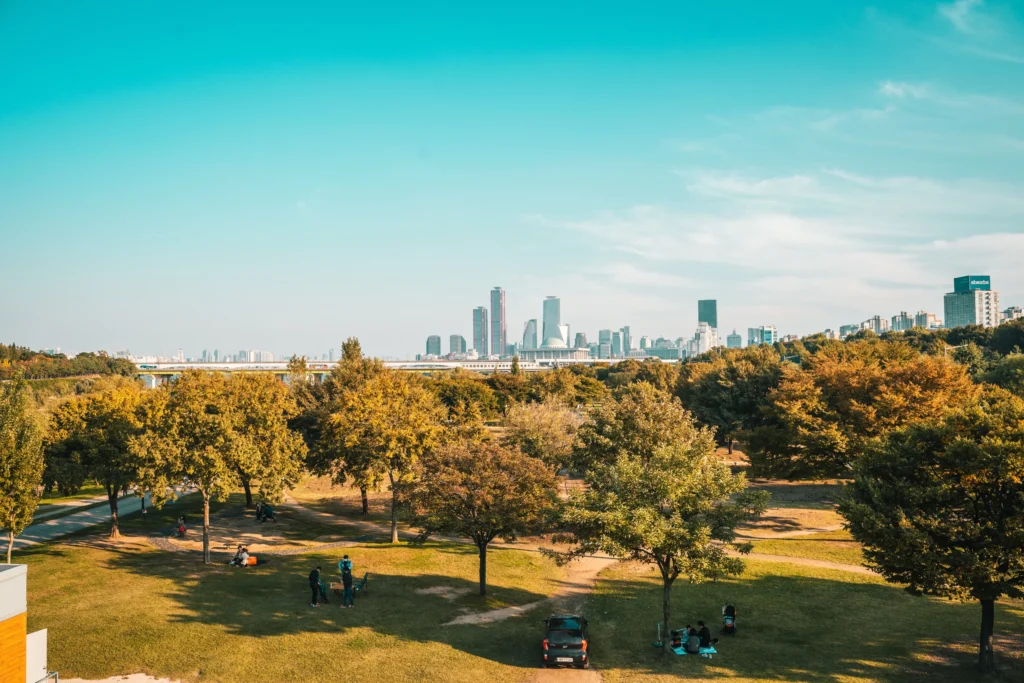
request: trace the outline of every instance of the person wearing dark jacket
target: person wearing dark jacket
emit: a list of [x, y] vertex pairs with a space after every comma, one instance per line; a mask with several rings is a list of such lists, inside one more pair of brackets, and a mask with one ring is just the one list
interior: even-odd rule
[[309, 584], [312, 591], [312, 596], [310, 606], [315, 607], [319, 607], [319, 599], [321, 591], [320, 576], [321, 567], [318, 566], [309, 573]]
[[342, 572], [343, 592], [342, 608], [350, 607], [354, 607], [354, 600], [353, 577], [352, 572], [346, 569], [346, 570]]
[[697, 634], [699, 638], [699, 646], [702, 648], [706, 648], [710, 647], [712, 643], [711, 634], [709, 628], [705, 625], [703, 621], [698, 621], [699, 630]]

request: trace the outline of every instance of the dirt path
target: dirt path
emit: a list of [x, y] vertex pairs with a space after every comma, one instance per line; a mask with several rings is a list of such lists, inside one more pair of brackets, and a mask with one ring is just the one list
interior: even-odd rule
[[731, 556], [761, 561], [776, 562], [821, 568], [867, 575], [877, 576], [876, 572], [864, 566], [838, 563], [828, 561], [797, 557], [756, 553], [742, 554], [730, 551]]
[[753, 535], [749, 533], [737, 532], [735, 537], [749, 540], [770, 540], [806, 536], [821, 533], [827, 533], [841, 530], [845, 527], [841, 524], [837, 524], [818, 528], [811, 528], [783, 531], [763, 531], [758, 535]]
[[133, 675], [115, 676], [100, 680], [72, 679], [62, 679], [62, 683], [180, 683], [169, 679], [157, 679], [145, 674], [131, 674]]
[[600, 683], [602, 678], [599, 672], [591, 668], [587, 670], [547, 669], [538, 669], [531, 678], [526, 679], [527, 683]]

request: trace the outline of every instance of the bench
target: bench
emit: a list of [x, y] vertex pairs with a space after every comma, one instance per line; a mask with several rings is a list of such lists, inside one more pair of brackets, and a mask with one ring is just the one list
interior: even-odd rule
[[[361, 580], [353, 582], [353, 593], [359, 593], [368, 594], [368, 582], [369, 574], [367, 571]], [[343, 593], [344, 585], [340, 582], [331, 582], [330, 587], [336, 596], [341, 596]]]

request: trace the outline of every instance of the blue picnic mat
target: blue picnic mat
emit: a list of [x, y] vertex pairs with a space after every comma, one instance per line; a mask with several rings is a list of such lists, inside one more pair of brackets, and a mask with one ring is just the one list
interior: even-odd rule
[[[717, 650], [713, 647], [700, 648], [698, 654], [703, 655], [708, 655], [717, 654]], [[673, 652], [678, 655], [689, 655], [682, 646], [678, 647], [671, 647]]]

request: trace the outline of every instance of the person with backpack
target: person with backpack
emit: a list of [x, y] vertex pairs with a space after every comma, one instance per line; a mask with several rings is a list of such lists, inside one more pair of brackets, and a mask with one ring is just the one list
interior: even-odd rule
[[321, 568], [322, 567], [318, 566], [310, 572], [308, 579], [310, 587], [312, 591], [312, 596], [310, 606], [313, 607], [320, 607], [319, 599], [321, 592], [320, 576]]
[[354, 599], [353, 576], [350, 565], [343, 569], [342, 574], [343, 596], [341, 608], [349, 608], [354, 607]]

